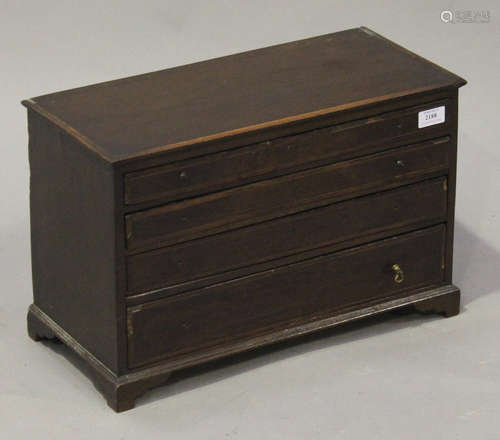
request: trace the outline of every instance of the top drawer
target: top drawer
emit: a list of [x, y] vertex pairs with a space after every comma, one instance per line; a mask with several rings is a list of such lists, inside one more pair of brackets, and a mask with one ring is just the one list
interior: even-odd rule
[[[396, 111], [381, 114], [374, 117], [353, 121], [235, 149], [145, 170], [128, 173], [125, 177], [125, 204], [129, 205], [159, 200], [167, 202], [244, 184], [316, 166], [320, 164], [350, 158], [384, 149], [398, 142], [405, 142], [411, 139], [423, 139], [442, 134], [449, 122], [449, 100], [445, 99]], [[418, 129], [418, 112], [434, 108], [445, 106], [445, 122]]]

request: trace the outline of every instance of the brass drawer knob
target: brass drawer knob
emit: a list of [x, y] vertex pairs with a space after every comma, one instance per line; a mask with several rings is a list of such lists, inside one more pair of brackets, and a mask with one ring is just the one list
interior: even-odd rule
[[404, 280], [404, 273], [400, 266], [398, 264], [394, 264], [392, 267], [392, 269], [394, 273], [394, 282], [398, 283], [398, 284], [403, 282]]

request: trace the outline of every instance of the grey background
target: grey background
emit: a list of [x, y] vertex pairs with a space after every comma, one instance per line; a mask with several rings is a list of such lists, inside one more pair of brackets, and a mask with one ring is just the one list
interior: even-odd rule
[[[307, 438], [312, 439], [496, 439], [500, 438], [500, 206], [499, 95], [500, 47], [500, 4], [495, 1], [315, 1], [95, 1], [0, 1], [0, 110], [1, 132], [0, 264], [2, 293], [0, 307], [0, 437], [50, 439], [126, 438], [275, 439]], [[116, 416], [86, 378], [72, 364], [62, 347], [29, 341], [25, 329], [25, 313], [32, 296], [29, 259], [27, 130], [25, 110], [18, 103], [23, 98], [340, 30], [365, 25], [466, 78], [470, 83], [461, 90], [456, 240], [455, 281], [463, 291], [463, 311], [451, 320], [433, 316], [396, 316], [352, 326], [297, 344], [289, 344], [260, 356], [248, 356], [184, 378], [144, 396], [136, 409]], [[439, 13], [444, 10], [490, 10], [491, 20], [488, 24], [443, 24]]]

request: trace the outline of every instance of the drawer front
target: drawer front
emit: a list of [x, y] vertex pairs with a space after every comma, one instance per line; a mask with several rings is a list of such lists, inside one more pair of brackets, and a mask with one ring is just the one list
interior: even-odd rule
[[[298, 324], [337, 312], [362, 303], [375, 302], [390, 297], [403, 295], [409, 290], [443, 282], [444, 265], [445, 227], [440, 225], [426, 229], [336, 253], [314, 258], [309, 260], [212, 286], [201, 290], [141, 305], [128, 309], [128, 360], [130, 368], [140, 366], [162, 359], [168, 358], [285, 327], [291, 323]], [[398, 265], [402, 272], [403, 279], [396, 277], [393, 265]]]
[[418, 129], [418, 112], [423, 110], [445, 105], [448, 112], [449, 100], [443, 100], [383, 114], [377, 116], [306, 132], [203, 157], [130, 173], [125, 176], [125, 203], [130, 205], [157, 200], [166, 202], [245, 184], [263, 179], [309, 168], [329, 162], [347, 159], [364, 154], [372, 153], [388, 147], [387, 142], [400, 142], [409, 137], [430, 138], [447, 127], [449, 117], [444, 123]]
[[400, 185], [448, 168], [449, 164], [450, 137], [439, 138], [439, 139], [361, 158], [322, 167], [192, 199], [132, 214], [126, 215], [127, 248], [130, 250], [165, 246], [284, 216], [341, 200]]
[[447, 203], [446, 178], [437, 178], [400, 188], [329, 205], [272, 221], [235, 230], [144, 253], [128, 256], [127, 261], [127, 287], [130, 295], [156, 288], [165, 287], [267, 261], [274, 260], [309, 250], [375, 234], [393, 235], [390, 230], [413, 229], [444, 221], [446, 217]]

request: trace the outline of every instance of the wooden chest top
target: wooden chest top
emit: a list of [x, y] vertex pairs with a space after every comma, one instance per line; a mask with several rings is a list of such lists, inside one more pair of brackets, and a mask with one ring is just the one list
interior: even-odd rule
[[175, 150], [209, 141], [213, 141], [301, 121], [433, 90], [466, 84], [463, 79], [391, 42], [366, 28], [362, 27], [173, 68], [46, 95], [23, 101], [24, 105], [41, 113], [77, 137], [88, 147], [107, 161], [114, 162], [148, 155], [155, 152]]

